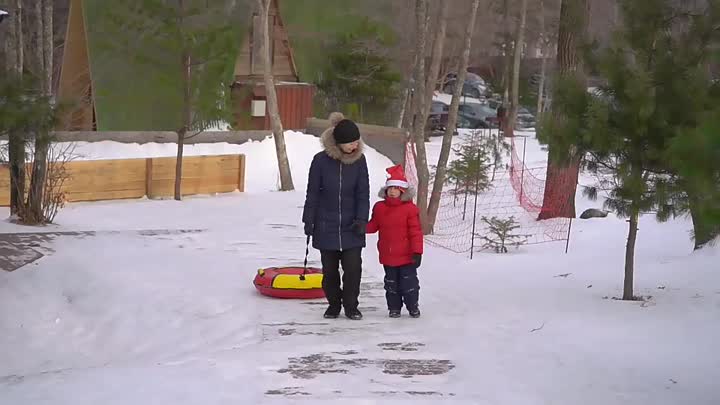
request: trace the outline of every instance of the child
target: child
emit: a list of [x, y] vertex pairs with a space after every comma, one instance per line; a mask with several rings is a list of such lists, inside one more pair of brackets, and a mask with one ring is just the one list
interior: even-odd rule
[[398, 165], [386, 169], [390, 176], [385, 186], [380, 189], [379, 196], [384, 199], [375, 204], [372, 211], [372, 216], [367, 226], [367, 233], [379, 232], [378, 246], [380, 263], [384, 266], [386, 297], [390, 318], [399, 318], [404, 303], [412, 318], [417, 318], [421, 315], [418, 307], [419, 291], [419, 283], [417, 275], [417, 270], [420, 265], [423, 252], [423, 236], [419, 218], [419, 210], [412, 200], [414, 196], [414, 189], [410, 186], [405, 178], [402, 166]]

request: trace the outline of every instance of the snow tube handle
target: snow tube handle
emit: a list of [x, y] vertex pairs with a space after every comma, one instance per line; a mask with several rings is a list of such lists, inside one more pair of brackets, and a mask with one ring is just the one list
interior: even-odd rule
[[307, 271], [307, 266], [309, 251], [310, 240], [311, 236], [307, 234], [306, 243], [306, 248], [304, 262], [304, 266], [303, 273], [299, 275], [300, 280], [304, 281], [305, 279], [305, 275]]

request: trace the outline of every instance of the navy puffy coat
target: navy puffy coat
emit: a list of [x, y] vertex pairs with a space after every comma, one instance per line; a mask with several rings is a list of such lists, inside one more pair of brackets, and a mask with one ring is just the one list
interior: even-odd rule
[[[363, 151], [363, 142], [352, 155], [343, 153], [334, 141], [332, 127], [320, 135], [324, 150], [315, 155], [310, 167], [302, 222], [314, 224], [313, 247], [320, 250], [342, 250], [367, 246], [363, 230], [368, 220], [370, 207], [369, 178], [367, 164]], [[355, 232], [352, 226], [356, 220], [362, 221], [360, 234]]]

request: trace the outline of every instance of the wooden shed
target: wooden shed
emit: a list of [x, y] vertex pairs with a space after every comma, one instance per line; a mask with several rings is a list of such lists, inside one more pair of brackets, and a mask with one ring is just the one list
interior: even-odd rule
[[[300, 130], [305, 128], [307, 118], [312, 117], [313, 97], [315, 93], [314, 85], [300, 81], [288, 35], [279, 11], [279, 0], [272, 0], [269, 12], [271, 59], [279, 110], [284, 129]], [[267, 130], [271, 128], [266, 102], [263, 72], [264, 66], [258, 39], [262, 34], [262, 27], [260, 23], [260, 17], [256, 11], [252, 16], [249, 29], [237, 56], [235, 67], [235, 80], [232, 86], [235, 114], [235, 129], [256, 130]]]

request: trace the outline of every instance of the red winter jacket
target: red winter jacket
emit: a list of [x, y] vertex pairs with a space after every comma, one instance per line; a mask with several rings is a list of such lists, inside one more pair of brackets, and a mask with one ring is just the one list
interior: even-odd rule
[[378, 248], [379, 252], [379, 260], [381, 264], [394, 267], [406, 265], [413, 262], [412, 258], [413, 254], [423, 254], [423, 236], [419, 218], [419, 211], [417, 207], [412, 201], [412, 189], [407, 190], [400, 198], [391, 198], [386, 196], [384, 187], [380, 192], [380, 196], [385, 199], [375, 203], [372, 212], [372, 216], [367, 226], [367, 233], [379, 232]]

